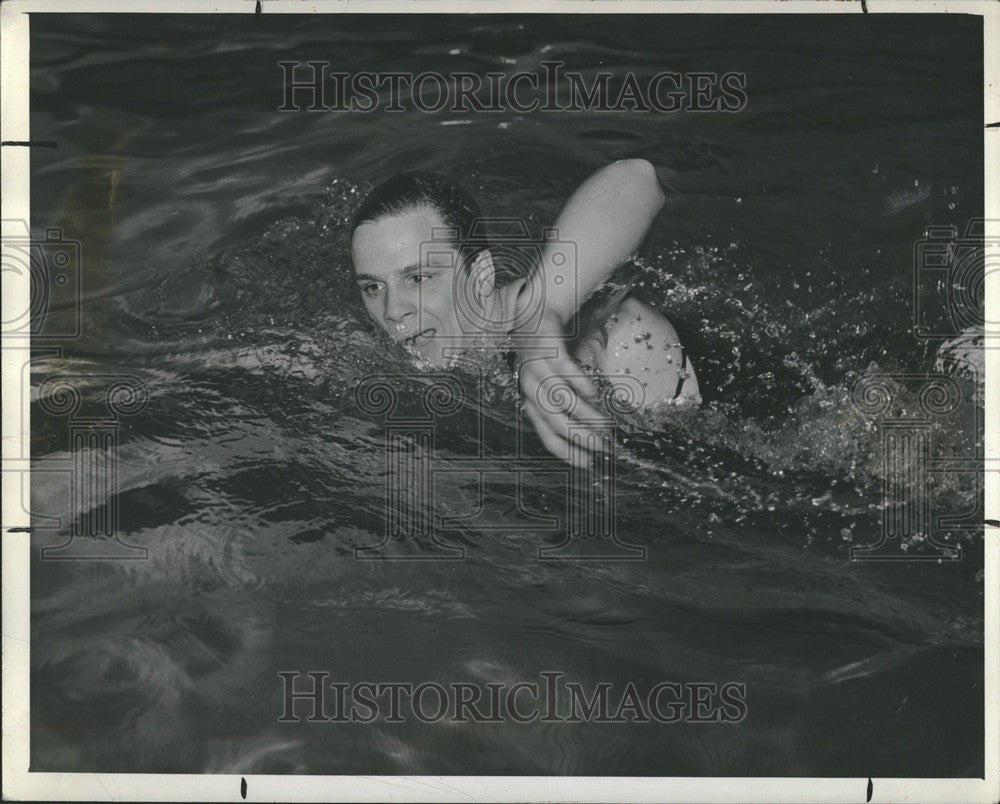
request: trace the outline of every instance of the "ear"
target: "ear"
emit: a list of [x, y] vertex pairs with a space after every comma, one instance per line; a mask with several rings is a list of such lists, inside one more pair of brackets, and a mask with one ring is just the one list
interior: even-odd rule
[[527, 278], [518, 278], [499, 288], [501, 302], [500, 307], [502, 319], [502, 323], [506, 328], [505, 332], [513, 329], [523, 310], [519, 307], [520, 295], [527, 283]]
[[476, 257], [469, 269], [469, 276], [477, 292], [482, 299], [486, 299], [493, 295], [496, 288], [495, 279], [495, 270], [491, 253], [487, 250], [483, 250]]

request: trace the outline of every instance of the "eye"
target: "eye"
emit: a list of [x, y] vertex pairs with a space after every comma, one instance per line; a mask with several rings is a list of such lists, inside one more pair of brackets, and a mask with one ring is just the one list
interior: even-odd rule
[[360, 286], [363, 294], [369, 298], [373, 298], [377, 296], [381, 289], [381, 283], [375, 282], [371, 282]]
[[409, 278], [413, 284], [419, 285], [424, 283], [433, 277], [433, 275], [427, 274], [412, 274]]

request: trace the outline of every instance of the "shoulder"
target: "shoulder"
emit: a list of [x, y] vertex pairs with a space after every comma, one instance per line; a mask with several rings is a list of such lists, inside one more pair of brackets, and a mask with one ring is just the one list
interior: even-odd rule
[[665, 400], [695, 402], [700, 398], [697, 381], [675, 328], [665, 316], [648, 304], [633, 297], [625, 297], [603, 326], [607, 337], [604, 348], [596, 350], [597, 368], [608, 378], [625, 375], [633, 378], [641, 384], [643, 401], [642, 407], [650, 407]]
[[637, 353], [641, 355], [653, 352], [659, 359], [679, 342], [677, 332], [668, 319], [650, 305], [634, 297], [630, 296], [622, 300], [608, 318], [604, 325], [604, 330], [607, 336], [607, 354], [610, 359], [628, 352]]

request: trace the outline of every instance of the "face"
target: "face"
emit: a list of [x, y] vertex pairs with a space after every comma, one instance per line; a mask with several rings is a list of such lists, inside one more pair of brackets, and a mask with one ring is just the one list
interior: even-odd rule
[[413, 354], [427, 361], [441, 361], [444, 347], [468, 348], [475, 341], [475, 333], [462, 332], [455, 300], [456, 289], [466, 278], [457, 249], [449, 243], [435, 242], [428, 248], [434, 229], [446, 226], [437, 210], [430, 207], [420, 207], [360, 225], [352, 237], [352, 256], [358, 288], [367, 311], [390, 336]]

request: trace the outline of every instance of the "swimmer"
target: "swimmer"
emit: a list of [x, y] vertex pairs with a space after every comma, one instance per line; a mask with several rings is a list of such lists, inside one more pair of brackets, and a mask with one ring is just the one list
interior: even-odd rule
[[[671, 322], [655, 309], [631, 295], [613, 301], [594, 322], [579, 322], [579, 308], [639, 247], [666, 200], [653, 167], [647, 160], [633, 159], [614, 162], [591, 175], [570, 197], [553, 225], [558, 237], [538, 242], [537, 263], [518, 277], [501, 261], [502, 246], [493, 246], [480, 230], [483, 219], [479, 205], [468, 192], [440, 174], [420, 172], [400, 173], [372, 191], [357, 210], [351, 225], [351, 254], [364, 308], [387, 334], [424, 365], [443, 362], [447, 356], [491, 344], [506, 344], [513, 350], [525, 412], [546, 448], [557, 457], [584, 468], [592, 462], [584, 447], [569, 442], [569, 425], [608, 421], [593, 406], [597, 386], [581, 368], [584, 364], [606, 379], [627, 375], [645, 385], [634, 407], [645, 411], [663, 403], [699, 404], [698, 381]], [[537, 402], [554, 381], [562, 387], [559, 412]], [[575, 244], [575, 278], [566, 266], [566, 243]], [[575, 323], [582, 325], [579, 337], [567, 338]]]

